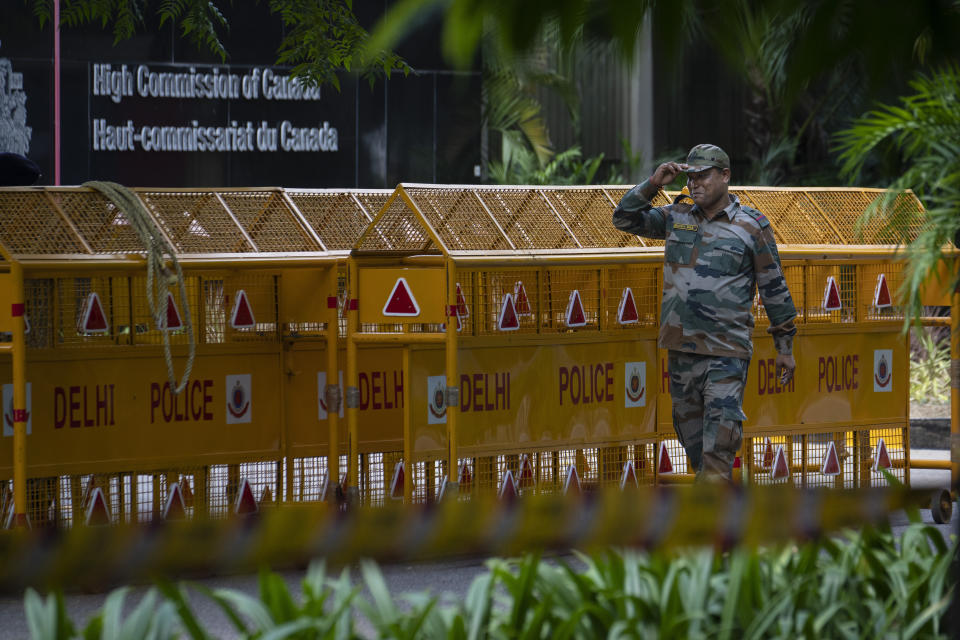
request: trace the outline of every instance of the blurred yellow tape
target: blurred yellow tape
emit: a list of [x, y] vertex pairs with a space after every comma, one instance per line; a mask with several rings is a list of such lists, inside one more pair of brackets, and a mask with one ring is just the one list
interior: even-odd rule
[[63, 531], [7, 531], [0, 534], [0, 590], [17, 593], [27, 586], [50, 587], [100, 587], [155, 578], [254, 570], [265, 564], [274, 567], [295, 565], [320, 556], [333, 563], [348, 563], [363, 557], [385, 562], [431, 559], [468, 554], [512, 555], [533, 549], [587, 549], [601, 545], [659, 548], [707, 545], [723, 549], [738, 545], [772, 544], [808, 539], [844, 528], [884, 523], [889, 512], [918, 502], [920, 496], [905, 489], [799, 490], [788, 487], [753, 487], [748, 490], [698, 485], [691, 488], [644, 488], [626, 492], [608, 491], [577, 496], [537, 495], [506, 503], [483, 497], [417, 507], [393, 506], [340, 511], [321, 503], [288, 505], [264, 511], [250, 519], [178, 521], [148, 526], [79, 527]]

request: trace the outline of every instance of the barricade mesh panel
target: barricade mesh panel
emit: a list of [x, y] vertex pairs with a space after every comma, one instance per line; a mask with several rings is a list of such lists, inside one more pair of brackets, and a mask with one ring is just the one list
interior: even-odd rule
[[858, 228], [860, 216], [882, 192], [878, 190], [866, 189], [813, 189], [809, 194], [811, 199], [818, 204], [831, 219], [840, 231], [841, 237], [847, 244], [896, 244], [916, 237], [923, 223], [922, 208], [914, 194], [901, 194], [896, 200], [894, 210], [890, 213], [897, 217], [903, 230], [903, 234], [893, 231], [884, 221], [887, 216], [876, 217], [862, 229]]
[[51, 196], [61, 209], [70, 219], [94, 252], [98, 254], [111, 254], [144, 253], [144, 248], [125, 214], [118, 209], [98, 192], [83, 190], [81, 191], [51, 191]]
[[82, 243], [64, 220], [49, 192], [0, 190], [0, 240], [14, 254], [28, 255], [73, 254], [88, 254]]
[[398, 196], [392, 200], [375, 227], [369, 228], [364, 237], [358, 241], [357, 248], [363, 250], [386, 250], [427, 251], [431, 249], [439, 250], [428, 235], [421, 224], [402, 198]]
[[[640, 327], [656, 327], [659, 313], [659, 288], [661, 280], [661, 266], [652, 264], [620, 267], [607, 269], [606, 288], [607, 293], [606, 304], [607, 329], [628, 329]], [[626, 289], [630, 289], [629, 296], [635, 306], [637, 317], [636, 321], [632, 321]], [[622, 318], [627, 322], [621, 324], [621, 306], [623, 313]]]
[[207, 253], [211, 252], [238, 253], [252, 252], [253, 249], [215, 192], [173, 192], [144, 190], [139, 192], [141, 198], [177, 250], [183, 253]]
[[[749, 481], [755, 485], [789, 484], [800, 486], [802, 482], [802, 472], [798, 478], [799, 465], [803, 458], [804, 449], [800, 436], [786, 435], [770, 435], [759, 437], [745, 437], [743, 446], [745, 453], [745, 459], [744, 463], [747, 468]], [[789, 474], [787, 477], [774, 477], [774, 469], [776, 462], [776, 455], [779, 447], [783, 448]]]
[[56, 325], [54, 321], [53, 302], [55, 291], [55, 281], [51, 278], [44, 278], [40, 279], [25, 279], [24, 284], [25, 306], [25, 317], [29, 325], [29, 330], [25, 335], [26, 346], [33, 349], [48, 348], [53, 346]]
[[305, 231], [278, 191], [271, 192], [223, 192], [222, 196], [227, 205], [260, 251], [273, 252], [308, 251], [321, 251], [322, 249]]
[[[879, 450], [881, 438], [891, 466], [885, 469], [901, 483], [906, 483], [905, 463], [906, 465], [905, 437], [906, 427], [887, 426], [883, 427], [871, 428], [867, 431], [861, 432], [864, 444], [861, 461], [865, 468], [869, 473], [869, 486], [888, 486], [889, 483], [880, 468], [884, 466], [882, 454]], [[880, 458], [878, 466], [878, 453], [880, 453]]]
[[492, 214], [505, 234], [509, 237], [516, 249], [562, 249], [577, 248], [577, 243], [540, 191], [523, 189], [483, 189], [476, 192]]
[[883, 275], [890, 298], [890, 303], [895, 303], [898, 299], [898, 293], [903, 285], [904, 275], [904, 263], [884, 262], [880, 263], [870, 263], [861, 265], [861, 274], [860, 278], [861, 286], [860, 300], [862, 311], [861, 320], [902, 320], [904, 316], [904, 307], [894, 304], [888, 307], [879, 307], [875, 305], [877, 290], [880, 285], [880, 276]]
[[[584, 330], [597, 329], [600, 305], [600, 270], [579, 268], [556, 268], [545, 270], [543, 289], [544, 310], [541, 315], [543, 331], [565, 332], [575, 330]], [[581, 326], [573, 326], [581, 320], [585, 323]], [[576, 297], [579, 297], [580, 311], [577, 307]]]
[[490, 250], [511, 249], [509, 243], [474, 190], [470, 189], [459, 190], [411, 188], [407, 192], [427, 221], [436, 231], [447, 248], [451, 250]]
[[831, 222], [804, 191], [765, 189], [730, 190], [739, 197], [742, 204], [758, 210], [770, 220], [778, 244], [843, 244], [843, 240]]
[[390, 190], [383, 190], [385, 191], [365, 192], [360, 192], [355, 194], [358, 200], [371, 220], [375, 217], [386, 204], [394, 191]]
[[[460, 284], [469, 314], [468, 318], [460, 318], [465, 333], [478, 335], [489, 335], [501, 333], [537, 333], [539, 283], [542, 271], [534, 269], [510, 269], [499, 271], [476, 271], [462, 272]], [[509, 309], [504, 310], [505, 298], [507, 294], [511, 295], [519, 326], [517, 330], [502, 331], [498, 328], [501, 314], [505, 314], [505, 322], [510, 314]]]
[[[158, 345], [163, 343], [163, 335], [150, 312], [146, 289], [146, 276], [129, 278], [129, 295], [132, 295], [133, 307], [131, 320], [124, 320], [124, 325], [130, 325], [132, 320], [132, 332], [129, 326], [120, 325], [119, 330], [124, 333], [128, 332], [132, 335], [131, 344], [153, 344]], [[176, 314], [179, 314], [181, 327], [177, 329], [168, 329], [170, 344], [188, 344], [189, 336], [186, 325], [186, 312], [180, 300], [179, 287], [169, 289], [173, 299], [174, 312], [170, 313], [164, 302], [161, 302], [161, 313], [167, 314], [168, 322], [172, 322]], [[196, 276], [185, 276], [187, 298], [194, 326], [194, 332], [198, 337], [198, 311], [202, 309], [200, 295], [200, 278]]]
[[328, 250], [350, 250], [372, 219], [357, 200], [349, 193], [325, 192], [302, 192], [288, 191], [290, 198], [319, 237]]
[[[805, 294], [804, 310], [801, 314], [805, 323], [820, 323], [827, 322], [838, 323], [855, 322], [857, 318], [858, 297], [857, 274], [857, 266], [852, 264], [808, 264], [805, 268]], [[835, 302], [839, 300], [841, 308], [829, 311], [824, 308], [830, 301]], [[836, 286], [836, 293], [831, 295], [828, 288], [831, 277]], [[795, 299], [799, 311], [799, 301]]]
[[[56, 278], [57, 346], [81, 347], [104, 346], [116, 343], [130, 344], [130, 331], [129, 322], [130, 314], [129, 283], [127, 278], [115, 277], [96, 277]], [[105, 330], [100, 333], [99, 328], [105, 326]]]
[[[855, 440], [856, 431], [836, 431], [799, 434], [777, 434], [748, 437], [744, 438], [745, 463], [749, 480], [752, 484], [763, 485], [789, 483], [799, 487], [810, 487], [851, 488], [861, 486]], [[789, 466], [790, 478], [773, 478], [777, 449], [782, 446]], [[827, 454], [832, 442], [838, 474], [826, 473], [834, 470]]]
[[612, 246], [625, 247], [634, 247], [645, 246], [638, 237], [631, 234], [615, 234], [611, 222], [614, 205], [602, 189], [595, 188], [573, 189], [553, 189], [545, 188], [543, 192], [548, 201], [573, 232], [583, 248], [604, 248]]
[[[195, 331], [199, 342], [214, 344], [228, 342], [271, 342], [277, 339], [277, 297], [276, 277], [262, 271], [244, 272], [221, 278], [211, 275], [202, 278], [199, 294], [203, 301], [203, 307], [194, 312]], [[231, 322], [241, 289], [245, 294], [255, 325], [250, 328], [232, 328]]]
[[653, 461], [653, 470], [658, 474], [662, 464], [660, 448], [659, 447], [660, 443], [664, 444], [671, 463], [674, 474], [694, 473], [695, 470], [688, 469], [688, 461], [685, 450], [677, 438], [666, 438], [658, 442]]

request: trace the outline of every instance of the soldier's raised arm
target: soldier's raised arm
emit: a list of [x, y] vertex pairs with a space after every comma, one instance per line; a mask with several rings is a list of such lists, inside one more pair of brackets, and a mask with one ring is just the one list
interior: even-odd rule
[[668, 162], [660, 165], [651, 177], [633, 188], [624, 195], [613, 214], [613, 225], [619, 230], [650, 238], [661, 239], [665, 237], [668, 212], [665, 207], [653, 207], [651, 201], [663, 185], [671, 183], [683, 169], [681, 165], [675, 162]]

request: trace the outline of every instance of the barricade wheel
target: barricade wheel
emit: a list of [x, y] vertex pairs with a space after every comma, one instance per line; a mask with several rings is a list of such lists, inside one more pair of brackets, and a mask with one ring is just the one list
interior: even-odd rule
[[950, 492], [943, 490], [932, 495], [930, 509], [932, 517], [935, 523], [940, 524], [945, 524], [950, 522], [952, 518], [952, 502]]

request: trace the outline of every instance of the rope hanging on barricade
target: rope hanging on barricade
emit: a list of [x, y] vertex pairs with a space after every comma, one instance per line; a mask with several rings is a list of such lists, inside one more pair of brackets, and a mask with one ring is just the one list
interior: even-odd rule
[[[195, 358], [196, 343], [184, 276], [176, 255], [175, 249], [157, 227], [153, 219], [134, 191], [120, 184], [106, 181], [90, 181], [82, 185], [99, 192], [123, 213], [137, 234], [146, 251], [147, 263], [146, 294], [149, 309], [155, 325], [161, 331], [168, 377], [172, 392], [177, 395], [187, 387]], [[184, 311], [184, 326], [189, 337], [188, 355], [181, 382], [177, 382], [172, 358], [167, 318], [167, 301], [169, 289], [173, 284], [178, 286], [180, 304]], [[166, 265], [167, 258], [173, 266], [173, 272]]]

